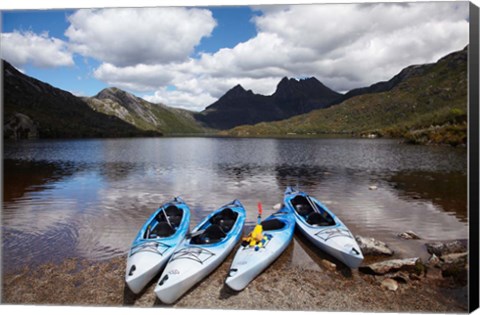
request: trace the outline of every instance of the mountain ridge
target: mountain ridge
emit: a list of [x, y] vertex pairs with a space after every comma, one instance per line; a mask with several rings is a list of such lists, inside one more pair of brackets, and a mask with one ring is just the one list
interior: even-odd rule
[[194, 117], [214, 129], [228, 129], [243, 124], [252, 124], [264, 121], [271, 121], [280, 120], [310, 111], [314, 109], [326, 107], [334, 100], [340, 97], [341, 94], [331, 90], [314, 77], [297, 80], [298, 79], [284, 77], [278, 82], [275, 92], [271, 95], [254, 94], [251, 90], [246, 90], [239, 84], [230, 89], [216, 101], [208, 106]]
[[[293, 134], [302, 135], [328, 133], [401, 137], [412, 143], [445, 143], [453, 145], [466, 145], [467, 107], [467, 70], [468, 46], [462, 50], [451, 53], [441, 58], [436, 63], [406, 67], [389, 81], [376, 83], [371, 89], [362, 90], [363, 94], [352, 96], [340, 103], [327, 108], [315, 110], [309, 113], [295, 116], [285, 120], [274, 122], [264, 122], [253, 125], [239, 126], [227, 131], [222, 132], [223, 135], [238, 136], [273, 136]], [[381, 92], [374, 92], [376, 88]]]
[[92, 97], [87, 97], [83, 98], [90, 107], [95, 110], [105, 114], [117, 117], [133, 125], [142, 130], [146, 130], [159, 131], [166, 134], [189, 133], [203, 133], [207, 130], [197, 122], [193, 117], [193, 112], [177, 108], [173, 108], [160, 103], [158, 104], [151, 103], [130, 93], [115, 87], [109, 87], [102, 90]]
[[71, 93], [58, 88], [22, 73], [6, 61], [2, 60], [4, 84], [4, 138], [57, 138], [102, 137], [162, 136], [161, 132], [148, 131], [140, 130], [116, 117], [109, 116], [92, 110], [81, 98], [75, 96]]

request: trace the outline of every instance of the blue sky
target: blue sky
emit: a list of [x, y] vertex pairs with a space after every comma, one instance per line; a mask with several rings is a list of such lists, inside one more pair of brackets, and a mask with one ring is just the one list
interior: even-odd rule
[[[47, 67], [36, 67], [29, 63], [22, 65], [21, 70], [29, 75], [52, 85], [79, 95], [93, 96], [102, 89], [108, 87], [108, 84], [96, 79], [91, 74], [94, 69], [99, 66], [100, 62], [93, 58], [79, 55], [74, 55], [75, 66], [57, 67], [53, 68]], [[242, 7], [213, 7], [209, 9], [217, 22], [217, 26], [213, 31], [211, 36], [202, 38], [191, 57], [197, 56], [199, 52], [206, 52], [213, 53], [222, 48], [232, 48], [240, 42], [248, 40], [256, 34], [255, 25], [249, 21], [256, 14], [247, 6]], [[69, 25], [68, 18], [76, 10], [17, 10], [2, 12], [2, 32], [7, 33], [15, 31], [26, 32], [32, 32], [36, 34], [47, 32], [50, 37], [54, 37], [65, 41], [69, 40], [64, 34]], [[175, 88], [169, 85], [170, 90]]]
[[202, 110], [235, 85], [239, 84], [258, 93], [267, 95], [273, 93], [277, 84], [283, 76], [299, 78], [314, 76], [332, 89], [341, 92], [387, 80], [407, 66], [435, 61], [450, 52], [463, 49], [468, 42], [468, 2], [435, 2], [434, 3], [386, 4], [330, 4], [250, 7], [246, 6], [228, 7], [143, 8], [78, 10], [29, 10], [2, 11], [1, 56], [26, 74], [78, 95], [93, 96], [105, 87], [116, 86], [153, 102], [194, 110]]

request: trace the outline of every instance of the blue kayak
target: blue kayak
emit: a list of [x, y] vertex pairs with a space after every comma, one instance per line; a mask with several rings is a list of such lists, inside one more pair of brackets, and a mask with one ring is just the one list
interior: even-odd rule
[[256, 277], [281, 255], [290, 243], [293, 237], [295, 225], [295, 218], [293, 212], [289, 209], [284, 207], [261, 222], [263, 229], [263, 234], [265, 241], [261, 247], [251, 246], [247, 243], [243, 244], [237, 251], [226, 279], [225, 284], [232, 289], [238, 291], [242, 290]]
[[304, 192], [299, 191], [287, 186], [284, 197], [284, 205], [294, 213], [296, 222], [299, 229], [315, 246], [339, 260], [351, 268], [357, 268], [362, 262], [364, 257], [353, 235], [343, 222], [322, 203]]
[[155, 293], [161, 302], [168, 304], [174, 303], [178, 299], [192, 287], [216, 269], [225, 259], [239, 241], [241, 237], [246, 216], [245, 210], [240, 201], [236, 200], [221, 207], [209, 215], [196, 226], [171, 257], [161, 276], [158, 284], [155, 289]]
[[166, 203], [158, 208], [148, 219], [142, 227], [134, 240], [129, 253], [127, 261], [126, 276], [126, 282], [131, 291], [138, 294], [160, 271], [174, 252], [176, 248], [184, 239], [189, 229], [190, 217], [190, 209], [180, 197], [176, 197], [171, 201]]

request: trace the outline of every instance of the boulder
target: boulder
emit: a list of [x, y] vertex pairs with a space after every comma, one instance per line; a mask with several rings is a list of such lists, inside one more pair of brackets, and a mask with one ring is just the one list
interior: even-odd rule
[[364, 255], [370, 255], [375, 256], [382, 255], [386, 255], [390, 256], [394, 254], [394, 251], [390, 249], [386, 243], [376, 240], [373, 238], [368, 238], [357, 235], [355, 238], [361, 250]]
[[408, 231], [398, 234], [398, 237], [409, 240], [412, 239], [420, 239], [420, 238], [415, 232], [411, 231]]
[[420, 258], [416, 257], [417, 258], [397, 259], [389, 260], [381, 262], [375, 263], [365, 266], [359, 267], [359, 270], [364, 273], [382, 275], [392, 272], [401, 271], [413, 272], [418, 273], [423, 271], [423, 265]]
[[441, 256], [454, 253], [462, 253], [467, 251], [466, 245], [462, 242], [458, 240], [454, 240], [456, 241], [442, 242], [435, 242], [427, 243], [425, 244], [428, 252], [431, 254], [434, 254], [438, 256]]

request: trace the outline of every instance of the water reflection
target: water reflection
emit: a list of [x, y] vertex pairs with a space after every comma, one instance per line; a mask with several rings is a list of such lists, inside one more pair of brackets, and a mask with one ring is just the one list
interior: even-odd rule
[[[414, 230], [426, 239], [466, 238], [466, 150], [438, 147], [406, 146], [393, 140], [337, 139], [279, 139], [151, 138], [147, 139], [74, 140], [70, 141], [29, 141], [4, 144], [4, 194], [2, 219], [4, 267], [20, 266], [24, 263], [74, 256], [93, 258], [106, 258], [126, 252], [135, 235], [147, 217], [161, 204], [180, 194], [192, 209], [192, 227], [211, 211], [232, 200], [239, 199], [247, 210], [247, 231], [256, 223], [257, 203], [262, 201], [265, 217], [273, 212], [272, 207], [283, 200], [283, 191], [287, 185], [297, 186], [321, 200], [349, 226], [353, 233], [376, 237], [388, 242], [401, 252], [411, 250], [394, 235], [405, 230]], [[293, 265], [306, 259], [304, 254], [293, 254]], [[292, 250], [296, 253], [306, 252], [295, 243]], [[370, 185], [376, 185], [378, 190], [369, 190]]]

